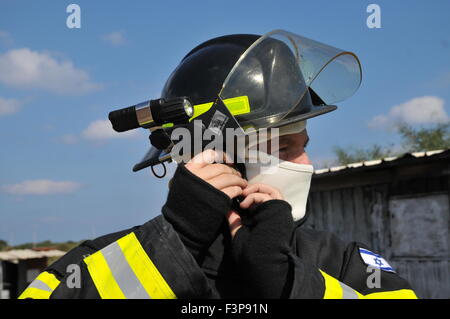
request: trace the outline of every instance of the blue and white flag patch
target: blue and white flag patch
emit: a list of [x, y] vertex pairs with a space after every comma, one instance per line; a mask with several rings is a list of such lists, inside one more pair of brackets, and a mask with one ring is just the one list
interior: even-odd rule
[[365, 263], [370, 266], [386, 271], [395, 273], [394, 269], [390, 266], [386, 260], [379, 255], [372, 252], [366, 249], [360, 248], [359, 247], [359, 251], [362, 258]]

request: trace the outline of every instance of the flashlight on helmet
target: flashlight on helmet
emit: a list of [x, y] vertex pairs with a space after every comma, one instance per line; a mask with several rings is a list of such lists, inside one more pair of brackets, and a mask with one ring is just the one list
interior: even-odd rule
[[167, 123], [180, 124], [187, 123], [194, 113], [194, 109], [188, 98], [184, 97], [179, 97], [171, 99], [166, 99], [162, 98], [153, 100], [149, 100], [135, 105], [110, 112], [108, 117], [115, 131], [122, 132], [134, 129], [141, 127], [146, 128], [150, 128], [160, 126]]

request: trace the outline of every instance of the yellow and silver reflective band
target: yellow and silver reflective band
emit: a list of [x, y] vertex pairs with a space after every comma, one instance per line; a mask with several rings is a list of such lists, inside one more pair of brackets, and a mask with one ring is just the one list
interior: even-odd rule
[[54, 275], [48, 272], [42, 272], [25, 290], [19, 297], [19, 299], [33, 298], [34, 299], [49, 299], [50, 296], [59, 284], [60, 282]]
[[[222, 100], [227, 107], [231, 114], [235, 116], [237, 115], [246, 114], [250, 112], [250, 106], [249, 101], [247, 96], [241, 96]], [[195, 118], [209, 110], [212, 106], [214, 102], [209, 102], [211, 103], [207, 103], [196, 105], [194, 105], [194, 114], [190, 120]]]
[[365, 295], [361, 298], [366, 299], [418, 299], [418, 298], [414, 292], [415, 291], [413, 291], [409, 289], [402, 289], [400, 290], [390, 291], [373, 293]]
[[176, 296], [154, 264], [142, 247], [139, 241], [134, 233], [130, 233], [99, 251], [85, 258], [84, 261], [88, 268], [89, 273], [102, 299], [122, 299], [126, 298], [135, 299], [175, 299]]
[[[225, 104], [232, 115], [236, 116], [238, 115], [250, 113], [250, 107], [249, 100], [247, 96], [240, 96], [223, 100], [224, 104]], [[215, 102], [208, 102], [210, 103], [199, 104], [193, 106], [194, 110], [194, 114], [189, 121], [191, 121], [202, 114], [208, 111], [212, 106]], [[173, 123], [162, 124], [164, 128], [173, 126]]]
[[321, 270], [320, 271], [325, 281], [325, 293], [323, 299], [357, 299], [363, 296], [353, 289], [331, 276]]
[[331, 276], [321, 270], [320, 271], [325, 281], [325, 291], [323, 299], [417, 299], [417, 297], [413, 291], [409, 289], [404, 289], [392, 291], [379, 292], [363, 295]]

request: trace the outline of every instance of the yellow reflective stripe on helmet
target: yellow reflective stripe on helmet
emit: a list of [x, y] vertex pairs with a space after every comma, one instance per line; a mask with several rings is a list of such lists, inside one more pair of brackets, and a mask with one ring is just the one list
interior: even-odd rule
[[101, 250], [85, 258], [84, 261], [86, 264], [90, 275], [96, 287], [99, 294], [102, 299], [125, 299], [125, 296], [114, 278], [110, 269], [103, 255]]
[[176, 296], [145, 251], [134, 233], [130, 233], [117, 241], [129, 265], [151, 298], [156, 299], [175, 299]]
[[48, 272], [44, 271], [31, 283], [19, 297], [19, 299], [31, 298], [38, 299], [49, 299], [50, 295], [56, 288], [60, 282], [55, 275]]
[[[250, 106], [249, 101], [247, 96], [241, 96], [222, 100], [227, 107], [231, 114], [235, 116], [237, 115], [246, 114], [250, 112]], [[211, 103], [207, 103], [196, 105], [194, 105], [194, 114], [190, 120], [195, 118], [209, 110], [212, 106], [214, 102], [209, 102]]]
[[[250, 113], [250, 106], [249, 101], [247, 96], [241, 96], [222, 100], [227, 107], [231, 114], [235, 116], [238, 115]], [[199, 104], [193, 106], [194, 110], [194, 115], [188, 120], [191, 121], [202, 114], [206, 112], [211, 108], [214, 103], [210, 101], [209, 103]], [[163, 128], [173, 127], [173, 123], [167, 123], [162, 125]]]
[[393, 291], [380, 292], [368, 294], [363, 296], [363, 299], [419, 299], [416, 295], [412, 290], [408, 289], [403, 289], [399, 290]]

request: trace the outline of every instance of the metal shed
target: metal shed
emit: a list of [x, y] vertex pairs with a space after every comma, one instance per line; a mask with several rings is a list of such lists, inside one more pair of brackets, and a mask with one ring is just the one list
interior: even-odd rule
[[450, 298], [449, 204], [450, 200], [450, 150], [439, 150], [429, 152], [409, 153], [399, 157], [393, 157], [318, 170], [313, 175], [308, 205], [309, 217], [305, 226], [315, 229], [332, 231], [345, 241], [358, 241], [366, 244], [386, 258], [401, 276], [409, 280], [420, 298]]
[[0, 252], [0, 299], [5, 298], [17, 298], [20, 294], [37, 276], [41, 272], [47, 267], [48, 259], [50, 257], [59, 257], [65, 254], [67, 252], [53, 249], [39, 250], [23, 249]]

